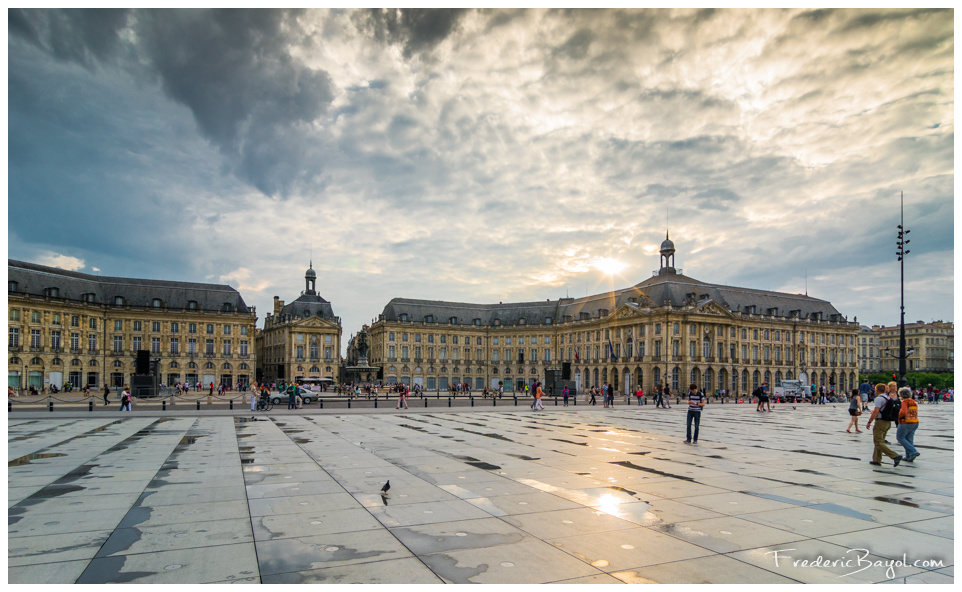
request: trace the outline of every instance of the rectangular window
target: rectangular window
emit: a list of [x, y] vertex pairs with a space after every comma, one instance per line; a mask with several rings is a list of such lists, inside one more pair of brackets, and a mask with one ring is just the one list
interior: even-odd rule
[[228, 339], [224, 339], [222, 344], [223, 352], [223, 356], [228, 356], [232, 355], [232, 340]]
[[[545, 336], [543, 341], [544, 345], [551, 345], [551, 337], [549, 336]], [[570, 334], [569, 336], [569, 343], [570, 341]]]
[[231, 335], [231, 326], [229, 325], [224, 325], [223, 330], [223, 334], [226, 335]]
[[483, 361], [483, 350], [481, 349], [476, 349], [476, 360], [479, 362]]
[[415, 346], [415, 351], [414, 355], [416, 360], [421, 360], [422, 356], [422, 353], [421, 346]]
[[697, 355], [697, 349], [696, 342], [694, 341], [690, 341], [689, 344], [690, 345], [689, 350], [689, 356], [693, 358]]
[[177, 322], [171, 322], [171, 327], [170, 329], [171, 333], [175, 333], [175, 334], [179, 332], [179, 323]]
[[326, 347], [325, 350], [325, 360], [330, 361], [332, 358], [332, 350], [330, 347]]
[[170, 340], [170, 354], [179, 354], [179, 338], [173, 336]]
[[405, 346], [407, 345], [401, 347], [401, 355], [402, 359], [408, 359], [409, 355], [409, 346]]
[[332, 344], [332, 335], [328, 334], [326, 335], [325, 336], [325, 344]]
[[428, 353], [427, 358], [433, 360], [434, 358], [434, 348], [432, 347], [428, 347], [427, 349]]
[[80, 325], [80, 317], [74, 314], [71, 318], [71, 326], [74, 327], [79, 327]]
[[134, 338], [133, 336], [132, 346], [132, 350], [135, 352], [142, 349], [142, 338], [139, 336], [135, 336]]
[[161, 326], [160, 322], [152, 322], [152, 332], [160, 332], [161, 328]]
[[20, 310], [18, 309], [10, 309], [9, 314], [9, 320], [12, 321], [19, 321], [20, 319]]
[[38, 329], [31, 329], [31, 348], [39, 349], [42, 344], [42, 340], [41, 331]]
[[661, 357], [661, 341], [654, 341], [653, 345], [654, 347], [654, 351], [653, 355], [654, 355], [656, 359]]
[[11, 327], [9, 330], [9, 334], [8, 347], [12, 348], [19, 347], [20, 341], [20, 329]]
[[214, 340], [212, 339], [206, 339], [205, 342], [205, 353], [208, 355], [213, 355], [214, 353]]
[[51, 348], [56, 351], [61, 349], [61, 333], [59, 330], [51, 331]]
[[114, 323], [114, 331], [122, 331], [123, 329], [123, 322], [120, 320], [115, 320]]
[[197, 332], [197, 327], [196, 323], [189, 323], [188, 328], [188, 333], [192, 334], [196, 334]]
[[118, 353], [123, 351], [123, 336], [115, 335], [113, 338], [113, 351]]
[[142, 322], [140, 321], [134, 321], [133, 324], [133, 331], [137, 332], [142, 331]]
[[511, 345], [512, 344], [511, 337], [506, 337], [504, 342], [506, 346], [507, 345]]
[[310, 358], [313, 362], [318, 359], [319, 347], [316, 341], [312, 341], [310, 344]]
[[530, 363], [537, 363], [537, 354], [538, 350], [532, 347], [531, 352], [531, 356]]
[[741, 344], [741, 358], [743, 362], [747, 362], [748, 356], [748, 352], [747, 345], [743, 344], [742, 346]]
[[297, 345], [296, 348], [296, 357], [297, 359], [302, 361], [304, 358], [304, 346], [302, 345]]
[[31, 322], [36, 323], [40, 323], [41, 321], [41, 313], [38, 311], [32, 311], [31, 314]]
[[207, 324], [206, 329], [206, 333], [209, 334], [214, 334], [214, 325], [212, 324]]
[[[440, 358], [438, 358], [442, 361], [443, 361], [447, 359], [447, 348], [445, 347], [441, 347], [439, 351]], [[443, 339], [444, 335], [443, 337], [442, 335], [442, 341]]]
[[458, 344], [459, 342], [459, 336], [455, 335], [452, 338], [452, 343], [454, 344]]
[[518, 340], [518, 345], [524, 345], [524, 337], [519, 337]]
[[188, 338], [188, 354], [197, 354], [197, 338]]
[[79, 343], [80, 333], [71, 333], [70, 342], [70, 346], [72, 351], [77, 351], [79, 348]]
[[441, 335], [440, 338], [440, 343], [444, 344], [445, 342], [446, 344], [446, 335]]
[[161, 351], [161, 343], [159, 337], [151, 337], [151, 352], [154, 354], [159, 354]]
[[495, 346], [499, 345], [499, 339], [498, 337], [494, 337], [493, 339], [492, 337], [492, 345], [496, 345]]
[[248, 354], [248, 341], [246, 340], [241, 340], [240, 343], [240, 352], [239, 352], [241, 356], [247, 356]]
[[96, 352], [97, 348], [97, 334], [88, 334], [88, 347], [89, 353]]
[[544, 349], [544, 357], [543, 362], [546, 363], [550, 363], [551, 361], [551, 350], [549, 349]]
[[421, 343], [421, 334], [416, 334], [414, 337], [414, 342], [417, 343]]
[[394, 359], [396, 356], [396, 346], [392, 345], [388, 347], [388, 355], [389, 359]]
[[458, 348], [452, 348], [452, 360], [456, 361], [459, 360], [459, 355], [460, 349]]
[[303, 344], [304, 342], [304, 334], [296, 334], [295, 337], [295, 343], [299, 344]]

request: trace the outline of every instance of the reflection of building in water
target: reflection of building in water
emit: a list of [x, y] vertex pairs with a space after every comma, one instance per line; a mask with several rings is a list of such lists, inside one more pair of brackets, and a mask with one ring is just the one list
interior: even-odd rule
[[8, 260], [8, 307], [9, 313], [8, 384], [16, 388], [71, 385], [101, 387], [105, 376], [111, 388], [132, 384], [138, 350], [147, 350], [151, 360], [159, 360], [158, 381], [171, 385], [182, 382], [233, 386], [250, 382], [254, 372], [253, 335], [256, 323], [255, 309], [247, 306], [238, 291], [226, 285], [89, 275], [30, 263]]
[[257, 332], [257, 372], [260, 380], [271, 383], [312, 378], [332, 378], [336, 383], [339, 379], [341, 327], [340, 318], [334, 315], [331, 303], [316, 293], [316, 274], [311, 264], [305, 275], [306, 288], [296, 300], [287, 305], [275, 295], [273, 312], [266, 317], [263, 328]]
[[509, 389], [546, 377], [544, 371], [570, 365], [571, 378], [582, 388], [608, 382], [624, 393], [640, 384], [647, 392], [666, 378], [673, 391], [686, 390], [690, 381], [710, 392], [722, 388], [745, 394], [764, 382], [776, 387], [782, 380], [798, 379], [844, 390], [857, 385], [856, 342], [859, 325], [844, 318], [829, 302], [804, 295], [708, 284], [686, 276], [674, 267], [675, 247], [667, 237], [661, 246], [659, 272], [635, 286], [581, 298], [564, 298], [542, 302], [477, 304], [393, 298], [369, 330], [371, 364], [382, 368], [386, 382], [420, 383], [431, 390], [465, 382], [477, 389], [502, 383]]

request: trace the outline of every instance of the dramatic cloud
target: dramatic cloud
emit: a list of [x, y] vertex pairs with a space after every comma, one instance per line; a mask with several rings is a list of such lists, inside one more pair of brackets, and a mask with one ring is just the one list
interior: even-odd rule
[[639, 283], [658, 265], [657, 249], [668, 227], [684, 272], [703, 281], [811, 294], [832, 301], [842, 313], [868, 324], [897, 322], [898, 300], [894, 247], [900, 191], [906, 194], [906, 225], [913, 230], [906, 299], [908, 316], [952, 320], [954, 248], [954, 13], [950, 10], [256, 10], [13, 10], [8, 11], [9, 191], [9, 256], [36, 261], [53, 253], [67, 257], [62, 266], [95, 265], [107, 274], [232, 283], [265, 316], [274, 295], [293, 300], [311, 258], [323, 293], [352, 334], [395, 296], [486, 302], [553, 298]]

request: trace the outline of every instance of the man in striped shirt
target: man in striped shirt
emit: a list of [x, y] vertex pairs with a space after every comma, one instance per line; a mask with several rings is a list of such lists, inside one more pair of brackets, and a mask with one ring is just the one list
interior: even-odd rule
[[[688, 399], [689, 404], [686, 422], [687, 430], [685, 443], [697, 443], [699, 431], [700, 420], [702, 409], [705, 405], [707, 400], [706, 396], [698, 390], [696, 383], [691, 383], [689, 388]], [[694, 437], [692, 437], [692, 423], [694, 420]]]

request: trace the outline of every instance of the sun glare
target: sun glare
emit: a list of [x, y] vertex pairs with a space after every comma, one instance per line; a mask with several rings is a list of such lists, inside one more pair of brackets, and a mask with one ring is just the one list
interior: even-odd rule
[[627, 265], [617, 260], [609, 258], [599, 258], [593, 262], [593, 266], [604, 273], [611, 275], [618, 273], [627, 267]]

